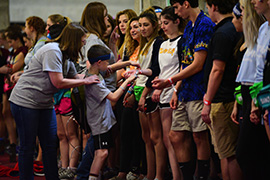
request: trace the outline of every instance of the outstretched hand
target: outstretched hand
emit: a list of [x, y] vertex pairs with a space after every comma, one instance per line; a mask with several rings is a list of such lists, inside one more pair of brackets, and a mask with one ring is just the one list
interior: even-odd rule
[[136, 74], [136, 70], [130, 70], [124, 73], [124, 75], [125, 79], [129, 78], [131, 75], [135, 75]]

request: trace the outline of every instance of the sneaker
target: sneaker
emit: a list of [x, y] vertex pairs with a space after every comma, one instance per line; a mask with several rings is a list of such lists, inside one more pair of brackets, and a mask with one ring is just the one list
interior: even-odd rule
[[117, 176], [111, 178], [108, 180], [126, 180], [122, 178], [121, 178]]
[[43, 165], [42, 161], [34, 161], [33, 167], [34, 175], [39, 176], [45, 176], [44, 169], [43, 170]]
[[74, 178], [76, 174], [76, 170], [75, 169], [67, 168], [61, 168], [62, 170], [61, 169], [60, 174], [58, 170], [59, 175], [59, 179], [74, 179]]
[[139, 175], [136, 174], [130, 171], [127, 175], [126, 178], [128, 180], [139, 180]]
[[9, 153], [10, 162], [16, 162], [16, 144], [12, 143], [14, 144], [10, 144], [10, 145], [6, 147], [6, 151], [8, 155]]
[[103, 171], [103, 178], [105, 179], [109, 179], [118, 175], [118, 170], [115, 168], [113, 168], [105, 167]]

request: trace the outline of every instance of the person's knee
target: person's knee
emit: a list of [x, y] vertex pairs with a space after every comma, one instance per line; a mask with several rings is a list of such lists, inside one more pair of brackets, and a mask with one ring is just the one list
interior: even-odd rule
[[65, 133], [61, 131], [57, 131], [57, 134], [59, 141], [67, 141], [67, 138]]
[[143, 140], [146, 144], [151, 142], [150, 136], [150, 132], [148, 131], [143, 131], [142, 134], [142, 138]]
[[169, 138], [172, 144], [175, 145], [184, 143], [186, 138], [185, 137], [184, 135], [174, 131], [170, 131], [169, 136]]
[[106, 149], [98, 149], [100, 150], [96, 150], [95, 156], [99, 159], [104, 160], [108, 157], [108, 150]]
[[197, 146], [202, 146], [209, 145], [209, 143], [207, 131], [203, 131], [205, 132], [193, 133], [193, 138], [196, 145]]
[[152, 143], [155, 145], [161, 142], [162, 140], [162, 136], [161, 132], [151, 132], [150, 138]]

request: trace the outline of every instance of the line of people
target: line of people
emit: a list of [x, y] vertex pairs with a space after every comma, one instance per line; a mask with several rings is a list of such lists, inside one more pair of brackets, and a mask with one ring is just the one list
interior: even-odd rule
[[[17, 26], [11, 26], [2, 33], [2, 40], [6, 35], [9, 46], [14, 49], [10, 52], [1, 47], [1, 92], [3, 96], [3, 116], [0, 120], [2, 133], [4, 119], [8, 132], [10, 144], [10, 161], [16, 161], [16, 128], [19, 136], [19, 159], [20, 179], [33, 179], [33, 161], [37, 139], [40, 144], [38, 161], [43, 161], [46, 179], [85, 179], [94, 180], [98, 179], [123, 180], [155, 180], [172, 179], [176, 180], [209, 179], [239, 180], [243, 179], [258, 180], [269, 179], [269, 162], [270, 158], [269, 103], [260, 93], [261, 88], [269, 96], [269, 51], [270, 31], [268, 22], [270, 18], [270, 0], [206, 0], [207, 14], [200, 9], [198, 0], [170, 0], [171, 6], [163, 8], [152, 7], [142, 12], [139, 16], [131, 9], [120, 11], [116, 16], [116, 22], [108, 13], [107, 7], [102, 2], [90, 2], [85, 8], [82, 14], [80, 24], [71, 22], [69, 18], [57, 14], [49, 16], [47, 20], [47, 27], [41, 18], [34, 16], [27, 18], [24, 30], [26, 34], [25, 41], [31, 44], [28, 49], [24, 46], [21, 28]], [[79, 108], [79, 117], [74, 104], [74, 87], [82, 94], [83, 108]], [[59, 156], [57, 152], [58, 146], [60, 151]], [[45, 37], [45, 26], [47, 33]]]

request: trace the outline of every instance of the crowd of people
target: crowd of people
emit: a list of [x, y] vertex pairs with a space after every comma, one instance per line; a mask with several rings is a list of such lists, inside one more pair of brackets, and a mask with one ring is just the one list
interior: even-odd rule
[[[1, 146], [8, 144], [5, 148], [10, 157], [10, 162], [16, 162], [16, 151], [18, 151], [19, 176], [21, 180], [29, 180], [43, 173], [48, 180], [61, 179], [94, 180], [100, 179], [119, 180], [196, 180], [268, 180], [270, 176], [270, 130], [269, 126], [270, 94], [270, 0], [206, 0], [207, 13], [200, 9], [198, 0], [170, 0], [171, 6], [162, 8], [157, 6], [150, 7], [139, 14], [131, 9], [126, 9], [110, 16], [106, 6], [100, 2], [89, 2], [84, 9], [79, 23], [72, 22], [70, 18], [57, 14], [49, 15], [46, 21], [37, 16], [28, 17], [25, 22], [25, 26], [11, 25], [0, 33], [0, 90], [1, 96], [0, 130]], [[36, 171], [33, 165], [44, 166], [43, 170]]]

